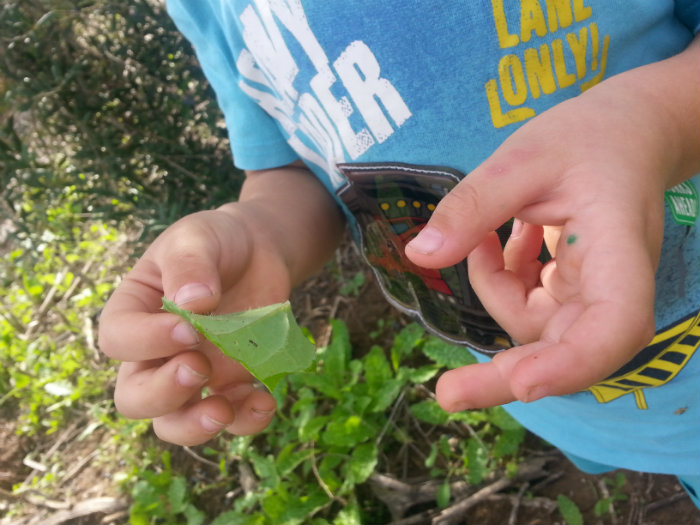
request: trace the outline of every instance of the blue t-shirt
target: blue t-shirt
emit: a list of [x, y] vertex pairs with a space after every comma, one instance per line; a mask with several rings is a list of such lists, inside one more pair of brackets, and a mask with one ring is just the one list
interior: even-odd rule
[[[168, 0], [169, 13], [193, 45], [225, 115], [235, 162], [241, 169], [266, 169], [303, 159], [343, 207], [368, 259], [392, 303], [422, 318], [428, 328], [450, 340], [475, 342], [471, 346], [487, 353], [511, 344], [506, 335], [478, 315], [478, 299], [472, 297], [462, 267], [436, 273], [411, 267], [395, 250], [424, 223], [436, 199], [489, 156], [518, 126], [549, 108], [618, 73], [677, 54], [687, 46], [700, 26], [700, 0], [463, 0], [448, 2], [395, 1]], [[697, 224], [699, 183], [696, 177], [666, 193], [666, 221], [662, 259], [657, 275], [656, 338], [634, 361], [606, 380], [582, 393], [505, 407], [528, 428], [568, 452], [599, 463], [645, 471], [693, 475], [700, 473], [700, 357], [694, 355], [700, 343], [700, 242]], [[466, 319], [455, 324], [440, 313], [443, 304]], [[388, 238], [394, 252], [380, 244]]]

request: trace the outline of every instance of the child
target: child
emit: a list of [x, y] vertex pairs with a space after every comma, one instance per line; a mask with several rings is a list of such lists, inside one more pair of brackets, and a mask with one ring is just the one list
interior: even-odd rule
[[[159, 312], [162, 294], [196, 312], [229, 312], [285, 300], [293, 286], [319, 268], [336, 247], [346, 219], [389, 300], [445, 338], [476, 350], [482, 363], [446, 372], [437, 384], [437, 400], [449, 412], [502, 404], [525, 426], [562, 449], [581, 469], [597, 473], [617, 467], [677, 475], [696, 502], [700, 483], [700, 326], [700, 241], [697, 228], [700, 149], [699, 44], [692, 40], [700, 25], [699, 1], [519, 0], [447, 2], [228, 0], [169, 0], [170, 14], [192, 42], [227, 119], [235, 162], [248, 176], [237, 202], [186, 217], [162, 233], [107, 302], [101, 321], [100, 344], [106, 354], [122, 361], [114, 398], [120, 411], [132, 418], [151, 418], [161, 439], [182, 444], [202, 443], [224, 428], [239, 435], [258, 432], [268, 424], [276, 408], [270, 395], [254, 388], [249, 376], [174, 316]], [[495, 230], [509, 238], [503, 249]], [[205, 384], [213, 395], [201, 399]]]

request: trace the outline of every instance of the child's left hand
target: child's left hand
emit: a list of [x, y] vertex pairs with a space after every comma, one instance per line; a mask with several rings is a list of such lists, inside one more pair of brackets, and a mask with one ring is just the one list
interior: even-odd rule
[[[539, 115], [514, 132], [489, 159], [468, 175], [439, 205], [425, 229], [406, 247], [407, 256], [419, 266], [438, 268], [452, 265], [469, 255], [470, 280], [489, 313], [522, 345], [500, 353], [492, 361], [446, 372], [437, 385], [437, 401], [449, 411], [492, 406], [518, 400], [529, 402], [545, 396], [580, 392], [619, 369], [650, 341], [654, 333], [654, 280], [663, 236], [664, 190], [700, 171], [698, 147], [698, 89], [697, 46], [691, 46], [686, 52], [667, 60], [619, 75]], [[543, 266], [537, 261], [543, 238], [543, 226], [559, 228], [554, 260]], [[519, 226], [503, 251], [493, 231], [514, 216]]]

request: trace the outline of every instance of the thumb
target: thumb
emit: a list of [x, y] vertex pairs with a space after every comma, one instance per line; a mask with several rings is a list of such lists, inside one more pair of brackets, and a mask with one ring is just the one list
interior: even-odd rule
[[482, 242], [487, 234], [498, 229], [529, 204], [542, 196], [542, 177], [538, 185], [527, 173], [542, 173], [531, 169], [542, 169], [537, 161], [526, 161], [533, 156], [505, 151], [501, 148], [487, 161], [465, 177], [441, 200], [426, 225], [417, 236], [406, 245], [406, 255], [413, 263], [426, 268], [442, 268], [456, 264], [466, 258], [472, 250]]
[[160, 270], [164, 295], [178, 305], [192, 311], [202, 313], [214, 310], [220, 302], [222, 287], [220, 273], [223, 259], [220, 240], [207, 216], [195, 214], [175, 224], [167, 235], [159, 239], [157, 258]]

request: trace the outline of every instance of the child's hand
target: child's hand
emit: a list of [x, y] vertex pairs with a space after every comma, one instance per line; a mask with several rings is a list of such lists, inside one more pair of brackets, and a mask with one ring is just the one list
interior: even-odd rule
[[[515, 400], [532, 401], [547, 395], [561, 395], [580, 391], [608, 376], [631, 359], [654, 335], [654, 278], [663, 236], [663, 197], [665, 189], [700, 170], [697, 148], [697, 53], [691, 50], [673, 59], [615, 77], [585, 93], [538, 116], [515, 132], [486, 162], [467, 176], [439, 205], [425, 229], [407, 248], [407, 255], [420, 266], [436, 268], [452, 265], [469, 255], [470, 280], [489, 313], [522, 345], [500, 353], [489, 363], [474, 365], [447, 372], [437, 385], [437, 400], [449, 411], [503, 404]], [[554, 260], [543, 267], [537, 260], [543, 237], [543, 227], [554, 227]], [[503, 252], [493, 231], [511, 217], [517, 217], [516, 230]]]
[[[223, 429], [241, 435], [259, 432], [271, 422], [276, 406], [271, 394], [255, 387], [252, 376], [237, 362], [227, 357], [178, 316], [161, 310], [163, 296], [192, 311], [199, 313], [227, 313], [284, 301], [289, 297], [291, 287], [320, 266], [335, 248], [343, 226], [339, 211], [321, 184], [302, 167], [289, 166], [278, 169], [249, 173], [239, 201], [216, 210], [197, 213], [178, 221], [157, 238], [118, 287], [106, 305], [100, 319], [100, 348], [109, 356], [122, 362], [116, 384], [115, 401], [119, 411], [130, 418], [152, 418], [155, 431], [162, 440], [184, 445], [203, 443]], [[288, 199], [294, 202], [304, 199], [305, 206], [288, 206]], [[209, 394], [203, 397], [205, 386]]]
[[[223, 211], [209, 211], [189, 216], [170, 227], [150, 247], [117, 289], [105, 307], [100, 320], [100, 347], [107, 355], [122, 361], [117, 380], [115, 399], [118, 410], [130, 418], [153, 418], [154, 431], [164, 440], [186, 445], [196, 444], [207, 440], [224, 428], [236, 434], [251, 434], [262, 430], [270, 421], [275, 409], [274, 399], [268, 393], [254, 388], [253, 379], [237, 362], [228, 358], [176, 315], [162, 312], [161, 300], [164, 295], [187, 309], [201, 313], [237, 311], [285, 300], [289, 293], [288, 274], [279, 261], [270, 258], [255, 260], [254, 244], [244, 225], [233, 216]], [[212, 394], [202, 400], [202, 389], [205, 385]]]

